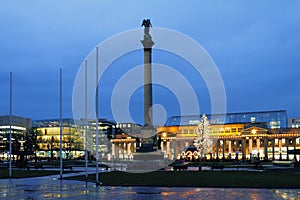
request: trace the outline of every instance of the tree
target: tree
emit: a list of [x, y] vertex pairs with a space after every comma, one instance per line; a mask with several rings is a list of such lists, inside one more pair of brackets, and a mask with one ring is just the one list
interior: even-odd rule
[[208, 119], [205, 114], [203, 114], [198, 125], [197, 130], [197, 137], [195, 141], [195, 145], [198, 150], [200, 158], [205, 158], [207, 154], [212, 153], [213, 141], [210, 136], [210, 124]]
[[37, 138], [38, 135], [40, 135], [40, 133], [37, 129], [33, 128], [31, 129], [26, 133], [25, 140], [26, 142], [24, 144], [24, 150], [30, 154], [34, 155], [35, 156], [35, 160], [37, 160], [36, 152], [40, 149], [39, 148]]

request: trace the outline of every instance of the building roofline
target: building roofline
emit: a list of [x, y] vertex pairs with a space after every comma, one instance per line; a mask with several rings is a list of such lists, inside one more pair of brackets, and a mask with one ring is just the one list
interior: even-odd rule
[[197, 115], [196, 114], [194, 115], [181, 115], [183, 116], [178, 115], [172, 116], [168, 118], [183, 117], [197, 117], [201, 116], [200, 117], [204, 114], [207, 116], [211, 116], [224, 115], [239, 114], [246, 114], [261, 113], [268, 113], [273, 112], [271, 113], [278, 112], [285, 112], [285, 113], [288, 111], [284, 110], [274, 110], [270, 111], [255, 111], [239, 112], [235, 112], [225, 113], [209, 114], [205, 114], [205, 113]]

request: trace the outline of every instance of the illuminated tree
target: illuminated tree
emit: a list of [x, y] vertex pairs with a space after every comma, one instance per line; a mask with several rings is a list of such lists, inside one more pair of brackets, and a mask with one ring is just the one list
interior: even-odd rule
[[206, 157], [206, 155], [212, 152], [213, 142], [213, 141], [210, 136], [210, 124], [208, 119], [205, 114], [203, 114], [198, 125], [197, 130], [197, 137], [194, 144], [198, 150], [200, 158], [202, 158]]

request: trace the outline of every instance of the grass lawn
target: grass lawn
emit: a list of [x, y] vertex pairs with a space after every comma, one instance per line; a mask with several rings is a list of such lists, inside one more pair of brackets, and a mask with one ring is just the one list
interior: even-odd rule
[[[145, 173], [130, 173], [114, 171], [116, 172], [102, 173], [99, 174], [99, 179], [104, 185], [111, 186], [155, 186], [178, 187], [232, 187], [255, 188], [300, 188], [300, 172], [275, 171], [254, 172], [246, 171], [160, 171]], [[81, 180], [85, 180], [85, 176], [76, 176], [69, 179]], [[95, 175], [89, 175], [89, 181], [95, 181]]]

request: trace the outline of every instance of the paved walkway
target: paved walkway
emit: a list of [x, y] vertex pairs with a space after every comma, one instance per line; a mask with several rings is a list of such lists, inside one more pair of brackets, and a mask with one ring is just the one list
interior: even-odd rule
[[[86, 199], [142, 199], [146, 200], [149, 199], [229, 199], [253, 199], [254, 196], [256, 200], [270, 199], [297, 199], [300, 192], [300, 190], [251, 189], [223, 188], [187, 188], [147, 187], [111, 187], [107, 186], [103, 187], [96, 187], [96, 184], [91, 182], [59, 179], [60, 175], [45, 176], [41, 177], [14, 179], [0, 179], [0, 199], [77, 199], [81, 200]], [[78, 172], [63, 174], [63, 177], [68, 177], [80, 175], [85, 175], [85, 168], [76, 168], [76, 170], [82, 170], [82, 172]], [[88, 168], [88, 174], [95, 173], [95, 168]], [[100, 174], [105, 171], [99, 170]]]

